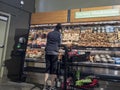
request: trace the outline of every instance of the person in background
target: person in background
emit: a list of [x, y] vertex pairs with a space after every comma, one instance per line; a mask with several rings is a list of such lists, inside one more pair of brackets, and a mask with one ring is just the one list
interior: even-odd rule
[[49, 32], [47, 36], [47, 40], [45, 50], [45, 54], [46, 66], [45, 81], [44, 87], [43, 90], [46, 90], [47, 86], [46, 88], [47, 84], [47, 81], [49, 77], [50, 74], [51, 77], [51, 85], [50, 90], [55, 90], [55, 80], [57, 77], [56, 73], [57, 71], [56, 72], [57, 68], [57, 63], [59, 51], [59, 47], [61, 43], [61, 35], [60, 31], [62, 28], [61, 24], [59, 22], [55, 27], [53, 31]]

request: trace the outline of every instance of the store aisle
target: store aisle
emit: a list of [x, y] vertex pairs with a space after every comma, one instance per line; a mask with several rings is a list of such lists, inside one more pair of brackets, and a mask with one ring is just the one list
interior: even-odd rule
[[[41, 89], [37, 87], [33, 88], [34, 86], [34, 84], [27, 83], [21, 82], [23, 83], [19, 83], [10, 81], [1, 81], [0, 79], [0, 90], [39, 90]], [[87, 89], [88, 90], [120, 90], [120, 82], [105, 81], [102, 80], [99, 81], [99, 86], [95, 88]], [[76, 90], [83, 90], [81, 89], [73, 89]]]
[[[35, 86], [33, 84], [25, 83], [22, 82], [22, 83], [13, 82], [9, 81], [1, 81], [0, 79], [0, 90], [31, 90], [32, 86], [33, 87]], [[38, 88], [34, 88], [34, 90], [41, 90]]]

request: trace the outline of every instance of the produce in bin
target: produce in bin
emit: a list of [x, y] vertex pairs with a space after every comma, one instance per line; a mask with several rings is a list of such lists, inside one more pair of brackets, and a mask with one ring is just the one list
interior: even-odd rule
[[93, 88], [98, 85], [98, 80], [96, 78], [90, 77], [89, 76], [84, 79], [78, 80], [75, 82], [75, 87], [77, 88], [84, 89]]
[[[98, 85], [98, 81], [95, 76], [88, 76], [83, 79], [78, 80], [78, 78], [77, 81], [76, 80], [74, 85], [72, 77], [67, 78], [66, 84], [67, 90], [71, 90], [71, 88], [75, 87], [73, 88], [86, 89], [93, 88], [97, 86]], [[64, 83], [62, 83], [61, 86], [62, 89], [64, 89]], [[77, 73], [77, 77], [81, 74], [79, 74]]]
[[[67, 89], [67, 90], [71, 90], [71, 88], [75, 87], [73, 88], [86, 89], [93, 88], [97, 86], [98, 85], [99, 85], [97, 78], [94, 76], [88, 76], [84, 79], [82, 79], [75, 81], [75, 85], [74, 85], [72, 77], [67, 78], [66, 84], [67, 86], [66, 85]], [[62, 90], [64, 89], [64, 83], [62, 83], [61, 86]]]
[[82, 86], [82, 85], [91, 83], [93, 81], [90, 79], [80, 79], [82, 80], [77, 80], [75, 83], [76, 86]]

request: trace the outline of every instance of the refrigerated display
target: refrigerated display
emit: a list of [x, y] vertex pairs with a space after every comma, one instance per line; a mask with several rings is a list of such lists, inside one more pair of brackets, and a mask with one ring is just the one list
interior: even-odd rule
[[[104, 23], [106, 22], [101, 23], [97, 22], [93, 24], [94, 23], [76, 23], [62, 24], [63, 27], [62, 32], [62, 44], [64, 44], [68, 46], [71, 46], [71, 52], [77, 51], [77, 54], [85, 54], [85, 52], [90, 52], [90, 55], [89, 62], [106, 63], [116, 63], [115, 58], [119, 58], [120, 56], [119, 48], [120, 46], [120, 28], [118, 22], [117, 23], [113, 21], [113, 24], [112, 21]], [[44, 59], [44, 52], [46, 41], [47, 34], [54, 29], [54, 25], [50, 24], [52, 25], [36, 25], [38, 26], [33, 25], [31, 26], [29, 34], [27, 47], [26, 52], [26, 59], [30, 59], [37, 60], [35, 59], [39, 60]]]
[[26, 59], [31, 60], [31, 59], [34, 60], [39, 60], [44, 59], [44, 51], [46, 43], [46, 37], [49, 31], [50, 33], [51, 29], [50, 30], [48, 29], [43, 30], [41, 29], [35, 29], [31, 27], [29, 33], [27, 46], [26, 53]]

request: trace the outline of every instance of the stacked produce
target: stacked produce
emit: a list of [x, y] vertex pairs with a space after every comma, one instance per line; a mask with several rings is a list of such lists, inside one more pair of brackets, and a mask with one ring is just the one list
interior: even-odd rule
[[100, 47], [110, 47], [111, 45], [108, 41], [108, 39], [105, 33], [94, 33], [90, 32], [92, 33], [88, 32], [90, 33], [81, 33], [80, 35], [79, 46], [87, 46]]
[[72, 29], [68, 30], [64, 30], [63, 32], [63, 36], [62, 34], [63, 38], [63, 43], [66, 44], [70, 44], [79, 46], [83, 46], [88, 47], [86, 46], [99, 47], [119, 47], [120, 45], [116, 43], [116, 42], [120, 41], [119, 38], [120, 40], [119, 35], [120, 37], [119, 32], [120, 31], [116, 32], [109, 33], [103, 32], [95, 32], [94, 30], [88, 29], [83, 29], [85, 30], [80, 29], [74, 30], [75, 29]]
[[109, 63], [115, 63], [115, 62], [110, 55], [106, 54], [99, 54], [101, 55], [96, 54], [94, 57], [94, 62]]
[[[90, 27], [86, 26], [81, 28], [77, 26], [78, 27], [72, 27], [72, 28], [68, 26], [69, 27], [65, 28], [64, 29], [62, 32], [62, 44], [66, 44], [68, 46], [75, 46], [82, 47], [80, 46], [87, 47], [120, 47], [120, 31], [118, 30], [113, 31], [111, 32], [107, 32], [104, 26], [104, 29], [102, 25], [102, 28], [98, 27], [100, 28], [94, 27]], [[36, 28], [32, 29], [32, 27], [29, 33], [28, 42], [27, 52], [26, 57], [30, 58], [32, 57], [36, 57], [34, 58], [38, 57], [35, 53], [36, 51], [40, 53], [38, 55], [42, 56], [41, 55], [42, 51], [40, 50], [43, 46], [44, 48], [46, 44], [46, 39], [48, 32], [52, 31], [53, 29], [51, 28], [47, 29], [49, 28], [35, 29]], [[104, 62], [106, 61], [104, 57], [102, 59], [103, 63]], [[35, 55], [30, 55], [33, 54]], [[97, 58], [96, 61], [98, 60]], [[36, 50], [37, 49], [39, 50]]]
[[37, 59], [44, 58], [44, 49], [27, 49], [26, 52], [26, 58], [36, 58]]
[[64, 44], [74, 44], [74, 45], [78, 44], [79, 38], [80, 30], [74, 30], [76, 31], [72, 30], [64, 30], [63, 33], [62, 37], [63, 43]]
[[26, 58], [34, 58], [39, 59], [44, 57], [44, 48], [46, 43], [46, 39], [48, 32], [52, 31], [50, 30], [33, 30], [31, 29], [29, 33], [28, 41], [27, 46], [26, 54]]

